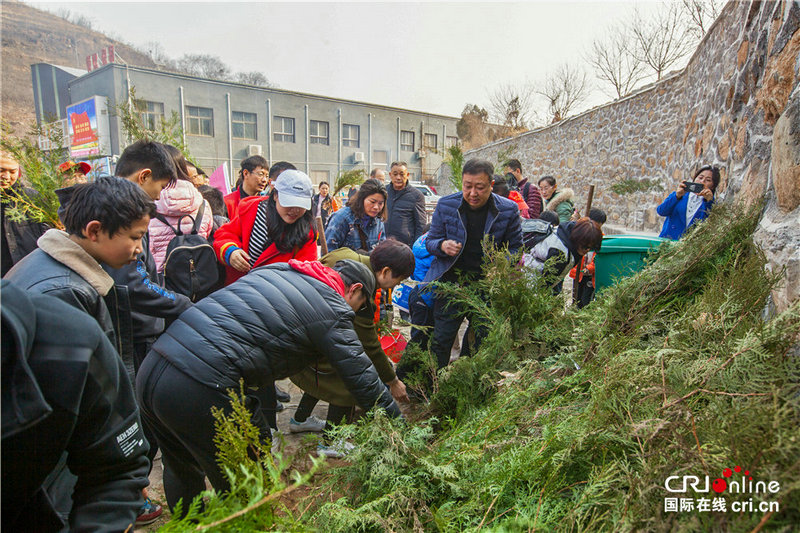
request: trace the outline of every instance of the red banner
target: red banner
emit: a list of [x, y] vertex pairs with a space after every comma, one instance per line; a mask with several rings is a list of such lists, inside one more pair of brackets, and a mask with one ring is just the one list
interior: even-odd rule
[[92, 130], [90, 120], [87, 113], [83, 112], [78, 114], [74, 113], [71, 114], [70, 120], [72, 127], [72, 145], [75, 146], [97, 141], [97, 137]]

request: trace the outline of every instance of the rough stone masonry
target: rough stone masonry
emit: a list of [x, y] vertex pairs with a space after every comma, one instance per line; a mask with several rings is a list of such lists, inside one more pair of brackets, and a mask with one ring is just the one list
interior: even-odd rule
[[[693, 171], [705, 164], [718, 165], [723, 172], [717, 201], [729, 202], [766, 200], [766, 208], [756, 236], [774, 269], [786, 268], [786, 281], [772, 296], [779, 311], [800, 296], [800, 90], [800, 1], [729, 1], [684, 69], [634, 93], [564, 121], [469, 151], [465, 158], [480, 157], [494, 161], [501, 155], [520, 159], [529, 178], [553, 174], [561, 185], [575, 189], [579, 209], [585, 202], [590, 184], [596, 186], [594, 204], [608, 211], [610, 222], [634, 230], [659, 230], [663, 220], [654, 209], [681, 180], [689, 179]], [[610, 189], [616, 181], [645, 179], [655, 182], [658, 188], [620, 195]]]

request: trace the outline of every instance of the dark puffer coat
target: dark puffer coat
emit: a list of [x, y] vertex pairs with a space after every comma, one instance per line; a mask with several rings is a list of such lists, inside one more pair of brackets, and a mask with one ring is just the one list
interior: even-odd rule
[[[215, 389], [237, 388], [240, 377], [248, 387], [268, 385], [274, 380], [284, 379], [324, 360], [331, 364], [362, 408], [369, 409], [376, 404], [392, 415], [399, 416], [400, 412], [364, 350], [353, 328], [354, 313], [342, 296], [329, 284], [322, 281], [325, 275], [307, 275], [284, 262], [253, 270], [235, 283], [208, 296], [183, 313], [154, 344], [151, 351], [159, 354], [186, 375], [205, 385]], [[325, 268], [318, 262], [297, 262], [301, 265], [316, 265], [316, 270]]]

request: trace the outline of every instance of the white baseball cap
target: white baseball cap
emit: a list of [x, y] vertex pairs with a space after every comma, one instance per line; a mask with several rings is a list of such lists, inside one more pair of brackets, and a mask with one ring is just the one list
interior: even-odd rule
[[313, 191], [312, 183], [308, 175], [298, 170], [287, 169], [280, 174], [273, 184], [278, 193], [278, 200], [281, 206], [286, 207], [298, 207], [310, 210]]

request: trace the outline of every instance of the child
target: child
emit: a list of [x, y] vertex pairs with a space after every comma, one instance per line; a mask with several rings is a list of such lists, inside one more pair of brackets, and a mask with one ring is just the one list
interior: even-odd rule
[[27, 291], [55, 296], [94, 317], [114, 344], [115, 338], [111, 315], [103, 299], [113, 287], [114, 281], [101, 267], [103, 263], [117, 269], [135, 261], [142, 248], [142, 238], [146, 232], [150, 218], [155, 212], [155, 205], [141, 189], [127, 181], [109, 177], [103, 177], [90, 184], [81, 184], [75, 187], [70, 202], [66, 207], [64, 217], [65, 231], [50, 228], [38, 241], [39, 247], [23, 259], [9, 271], [6, 278]]
[[[587, 305], [594, 298], [595, 276], [595, 252], [590, 250], [570, 272], [570, 277], [574, 279], [573, 301], [579, 309]], [[602, 209], [592, 208], [589, 212], [589, 217], [600, 229], [607, 219], [606, 213]]]

